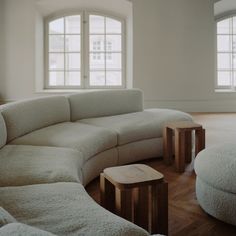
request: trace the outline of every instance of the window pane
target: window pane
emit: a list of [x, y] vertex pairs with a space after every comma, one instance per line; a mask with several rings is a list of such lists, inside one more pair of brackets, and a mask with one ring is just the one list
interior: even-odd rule
[[106, 68], [109, 69], [121, 69], [121, 53], [106, 53]]
[[66, 75], [66, 85], [69, 86], [80, 86], [81, 82], [80, 74], [81, 75], [80, 71], [77, 72], [76, 70], [76, 72], [74, 71], [70, 72], [67, 72]]
[[218, 71], [218, 86], [230, 86], [231, 82], [230, 77], [230, 73], [228, 70], [227, 72], [223, 71]]
[[121, 34], [121, 22], [113, 19], [111, 18], [106, 17], [106, 33], [110, 34], [111, 33], [117, 33]]
[[61, 18], [50, 22], [49, 25], [49, 33], [52, 34], [63, 34], [64, 32], [64, 18]]
[[223, 20], [217, 23], [217, 34], [230, 34], [230, 22], [231, 18], [229, 19]]
[[233, 73], [234, 88], [235, 86], [236, 88], [236, 71], [231, 72]]
[[66, 51], [69, 52], [80, 52], [81, 45], [80, 44], [80, 35], [66, 35]]
[[66, 56], [66, 70], [76, 70], [74, 69], [79, 70], [80, 68], [81, 62], [80, 57], [80, 53], [67, 53]]
[[234, 37], [233, 35], [233, 39], [232, 46], [233, 52], [236, 52], [236, 34]]
[[106, 85], [115, 86], [121, 86], [122, 84], [122, 80], [121, 71], [107, 71], [106, 74]]
[[104, 43], [105, 39], [104, 35], [91, 35], [90, 38], [90, 52], [103, 51], [104, 51]]
[[231, 54], [223, 53], [218, 53], [218, 69], [230, 69], [231, 67], [230, 62], [230, 58]]
[[62, 35], [50, 35], [49, 38], [49, 51], [52, 52], [63, 52], [64, 50], [64, 36]]
[[64, 54], [62, 53], [50, 53], [49, 56], [49, 69], [52, 70], [56, 70], [54, 69], [60, 70], [64, 70]]
[[93, 86], [104, 86], [105, 84], [105, 72], [103, 71], [98, 71], [94, 72], [90, 72], [90, 85]]
[[66, 27], [66, 34], [80, 34], [80, 26], [81, 22], [80, 15], [73, 15], [75, 16], [71, 16], [65, 17]]
[[230, 36], [228, 35], [218, 35], [217, 38], [217, 45], [218, 51], [223, 52], [227, 52], [231, 51], [230, 38]]
[[90, 53], [90, 70], [103, 69], [104, 71], [105, 67], [105, 64], [104, 53]]
[[64, 72], [57, 72], [53, 71], [55, 72], [49, 72], [49, 85], [52, 86], [63, 86], [64, 84]]
[[90, 15], [89, 18], [89, 30], [90, 34], [95, 34], [99, 33], [104, 34], [105, 32], [105, 18], [101, 16], [94, 15]]
[[236, 17], [233, 17], [233, 34], [236, 34]]
[[236, 54], [233, 54], [232, 57], [233, 65], [233, 69], [236, 69]]
[[122, 50], [121, 41], [121, 36], [119, 35], [107, 35], [106, 38], [106, 50], [109, 51], [120, 51]]

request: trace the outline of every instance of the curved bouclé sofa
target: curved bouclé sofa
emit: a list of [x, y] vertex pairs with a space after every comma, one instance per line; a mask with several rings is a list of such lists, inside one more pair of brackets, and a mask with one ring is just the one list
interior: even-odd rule
[[[131, 223], [107, 211], [95, 203], [88, 195], [83, 187], [100, 174], [104, 168], [162, 156], [162, 127], [165, 122], [180, 120], [192, 120], [191, 116], [179, 111], [163, 109], [153, 109], [143, 110], [143, 99], [141, 90], [134, 89], [132, 90], [113, 90], [86, 92], [65, 96], [55, 96], [26, 100], [7, 104], [0, 107], [0, 205], [15, 217], [18, 222], [58, 235], [133, 235], [149, 235], [146, 231]], [[12, 227], [22, 228], [22, 225], [14, 225], [20, 223], [12, 223]], [[0, 228], [0, 236], [2, 229], [7, 226]]]
[[230, 224], [236, 225], [236, 181], [235, 183], [236, 175], [236, 148], [234, 143], [225, 143], [217, 146], [213, 146], [204, 150], [198, 154], [195, 160], [195, 170], [197, 175], [196, 186], [196, 193], [198, 201], [202, 208], [209, 214], [220, 220]]

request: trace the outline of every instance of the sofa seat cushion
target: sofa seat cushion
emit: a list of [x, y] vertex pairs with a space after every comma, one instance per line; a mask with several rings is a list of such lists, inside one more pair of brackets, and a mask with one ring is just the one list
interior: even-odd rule
[[77, 236], [81, 235], [92, 236], [96, 235], [97, 236], [144, 236], [149, 234], [147, 232], [135, 225], [113, 214], [101, 207], [91, 199], [81, 184], [71, 183], [55, 183], [53, 184], [47, 184], [18, 187], [8, 187], [0, 188], [0, 204], [14, 216], [18, 221], [58, 235]]
[[190, 120], [192, 119], [190, 115], [186, 113], [178, 111], [165, 109], [149, 109], [142, 112], [129, 113], [121, 115], [111, 116], [96, 118], [85, 119], [79, 120], [79, 122], [102, 127], [108, 128], [117, 132], [118, 136], [118, 144], [121, 145], [140, 140], [147, 139], [163, 137], [162, 136], [163, 123], [170, 121], [185, 120]]
[[53, 234], [36, 228], [20, 223], [11, 223], [1, 228], [0, 229], [0, 235], [5, 236], [3, 235], [8, 236], [6, 235], [11, 236], [57, 236]]
[[81, 168], [82, 168], [83, 158], [82, 154], [77, 151], [73, 149], [64, 148], [44, 147], [29, 146], [19, 145], [7, 145], [0, 150], [0, 186], [17, 186], [35, 184], [57, 182], [79, 182], [82, 175]]
[[84, 162], [91, 157], [101, 152], [111, 148], [117, 145], [117, 137], [116, 133], [107, 129], [103, 128], [80, 123], [65, 122], [60, 124], [55, 125], [38, 130], [14, 140], [11, 144], [24, 145], [46, 146], [63, 147], [72, 148], [80, 151], [83, 155]]
[[236, 150], [235, 143], [225, 143], [220, 145], [210, 147], [200, 152], [197, 156], [195, 160], [194, 167], [198, 178], [199, 178], [206, 183], [211, 186], [222, 191], [228, 192], [236, 194]]

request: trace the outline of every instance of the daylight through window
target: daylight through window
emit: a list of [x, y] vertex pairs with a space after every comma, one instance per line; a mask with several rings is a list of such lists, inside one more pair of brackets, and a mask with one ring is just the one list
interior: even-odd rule
[[117, 19], [101, 15], [82, 13], [84, 14], [80, 14], [60, 17], [46, 22], [47, 31], [46, 38], [46, 69], [46, 88], [95, 88], [118, 87], [125, 87], [124, 77], [125, 73], [124, 68], [124, 28], [122, 20]]
[[222, 20], [218, 21], [217, 24], [217, 88], [235, 90], [236, 84], [236, 17], [229, 17], [229, 18]]

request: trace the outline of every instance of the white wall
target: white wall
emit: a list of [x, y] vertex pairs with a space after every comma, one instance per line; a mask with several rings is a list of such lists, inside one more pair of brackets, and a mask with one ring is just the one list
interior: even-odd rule
[[[4, 47], [5, 43], [4, 30], [4, 2], [2, 1], [0, 1], [0, 32], [0, 102], [3, 98], [3, 94], [1, 94], [2, 90], [1, 88], [5, 87], [4, 86], [5, 80], [4, 81], [5, 76], [5, 72], [4, 67], [5, 69], [5, 64], [3, 60], [2, 60], [5, 56]], [[1, 105], [1, 101], [0, 103]]]
[[[93, 10], [100, 10], [115, 14], [127, 19], [128, 27], [132, 28], [132, 3], [125, 0], [89, 0], [19, 0], [0, 0], [0, 10], [5, 14], [0, 14], [0, 28], [1, 36], [0, 41], [0, 53], [0, 60], [2, 69], [0, 75], [0, 100], [10, 101], [37, 96], [43, 96], [46, 94], [41, 92], [36, 92], [36, 87], [40, 87], [41, 85], [39, 81], [43, 81], [43, 17], [47, 16], [56, 12], [64, 11], [65, 9], [70, 10], [85, 8], [89, 10], [93, 5]], [[130, 68], [128, 71], [128, 76], [132, 78], [132, 47], [129, 46], [129, 51], [127, 60], [130, 64]], [[128, 44], [132, 41], [132, 32], [127, 35], [129, 39]], [[6, 29], [3, 32], [1, 29]], [[2, 38], [4, 35], [4, 41]]]
[[230, 12], [234, 12], [235, 14], [236, 6], [236, 1], [234, 0], [220, 0], [222, 1], [218, 1], [215, 5], [214, 8], [214, 12], [216, 17], [223, 16], [225, 13]]
[[236, 109], [235, 94], [220, 94], [214, 92], [215, 61], [214, 63], [215, 48], [214, 25], [214, 16], [213, 1], [197, 0], [150, 0], [146, 1], [140, 0], [133, 0], [134, 44], [134, 86], [144, 89], [146, 107], [162, 107], [175, 108], [187, 111], [231, 111]]
[[[133, 0], [133, 47], [134, 87], [140, 88], [144, 91], [146, 107], [161, 107], [174, 108], [189, 111], [236, 111], [236, 97], [235, 93], [215, 93], [214, 88], [215, 64], [215, 50], [214, 13], [213, 0]], [[5, 70], [4, 85], [0, 87], [0, 93], [6, 99], [12, 100], [35, 96], [35, 86], [34, 82], [35, 74], [35, 21], [36, 17], [35, 8], [43, 15], [49, 14], [58, 2], [58, 10], [62, 9], [65, 3], [86, 2], [81, 0], [5, 0], [6, 4], [6, 21], [5, 25], [7, 28], [5, 35], [7, 40], [6, 47], [7, 55], [4, 59], [7, 65]], [[101, 6], [100, 1], [94, 1], [98, 7]], [[106, 0], [109, 7], [110, 0]], [[117, 10], [119, 10], [117, 6], [112, 6]]]

